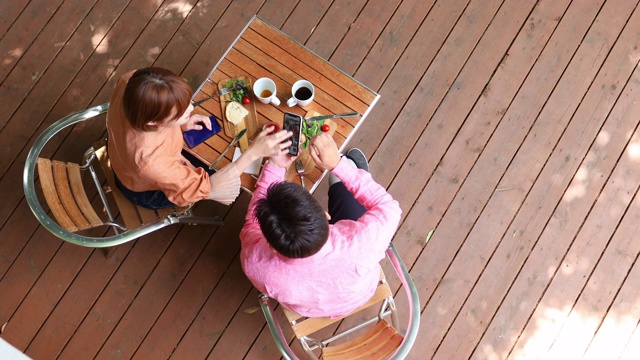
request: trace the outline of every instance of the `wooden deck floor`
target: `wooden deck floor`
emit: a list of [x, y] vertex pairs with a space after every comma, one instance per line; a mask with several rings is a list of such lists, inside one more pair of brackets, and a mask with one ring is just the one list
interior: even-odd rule
[[[24, 159], [36, 135], [64, 115], [107, 101], [119, 73], [153, 64], [180, 72], [195, 88], [255, 13], [383, 96], [351, 143], [371, 156], [371, 172], [402, 203], [403, 220], [394, 241], [419, 288], [422, 305], [421, 334], [411, 354], [411, 359], [577, 359], [640, 359], [640, 201], [638, 190], [640, 183], [640, 69], [640, 8], [632, 0], [354, 0], [208, 1], [186, 0], [17, 0], [0, 2], [0, 322], [3, 338], [35, 359], [275, 359], [279, 356], [257, 306], [257, 293], [240, 271], [238, 235], [249, 199], [245, 194], [231, 208], [211, 203], [198, 205], [201, 210], [225, 216], [224, 228], [175, 226], [119, 247], [112, 258], [105, 258], [103, 252], [63, 243], [38, 225], [25, 203], [21, 183]], [[92, 141], [80, 129], [69, 134], [50, 154], [78, 157]], [[318, 190], [318, 198], [325, 201], [326, 186]]]

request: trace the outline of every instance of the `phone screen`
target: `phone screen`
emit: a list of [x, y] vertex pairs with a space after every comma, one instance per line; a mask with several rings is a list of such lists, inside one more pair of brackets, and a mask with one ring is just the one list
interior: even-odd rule
[[299, 115], [286, 112], [285, 111], [283, 125], [284, 130], [289, 130], [293, 132], [293, 136], [289, 139], [293, 142], [289, 147], [289, 155], [297, 156], [299, 152], [300, 140], [302, 128], [302, 124], [303, 118]]

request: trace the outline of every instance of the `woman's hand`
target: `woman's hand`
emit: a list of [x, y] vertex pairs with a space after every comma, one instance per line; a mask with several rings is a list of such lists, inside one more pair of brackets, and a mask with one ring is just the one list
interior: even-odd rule
[[292, 164], [297, 158], [297, 156], [293, 156], [285, 152], [285, 153], [278, 155], [271, 156], [269, 159], [271, 163], [282, 168], [286, 168]]
[[181, 125], [181, 128], [183, 132], [190, 130], [201, 130], [204, 128], [211, 130], [212, 127], [210, 118], [206, 116], [198, 114], [192, 114], [189, 119], [185, 124]]
[[288, 139], [294, 134], [290, 131], [281, 130], [269, 136], [271, 129], [267, 128], [259, 132], [257, 136], [246, 151], [247, 153], [251, 153], [255, 158], [264, 157], [271, 157], [286, 154], [291, 143]]
[[319, 133], [312, 138], [310, 142], [310, 154], [315, 163], [321, 168], [331, 171], [336, 167], [340, 160], [340, 154], [337, 145], [332, 136], [327, 133]]
[[290, 131], [281, 130], [271, 135], [268, 134], [273, 130], [269, 127], [261, 131], [250, 145], [235, 162], [235, 166], [240, 174], [254, 161], [262, 157], [268, 157], [278, 165], [281, 164], [291, 163], [295, 158], [287, 159], [287, 157], [291, 158], [288, 154], [288, 148], [291, 144], [291, 140], [285, 140], [289, 138], [294, 134]]

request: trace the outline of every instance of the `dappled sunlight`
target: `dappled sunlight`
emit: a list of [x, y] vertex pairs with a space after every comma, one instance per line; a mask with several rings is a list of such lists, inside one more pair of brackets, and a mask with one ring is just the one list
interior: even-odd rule
[[183, 19], [187, 17], [187, 15], [192, 11], [193, 5], [185, 1], [181, 2], [178, 2], [165, 6], [160, 9], [159, 16], [164, 19], [173, 15], [171, 14], [176, 14], [183, 18]]
[[586, 192], [588, 177], [588, 170], [582, 165], [578, 170], [572, 182], [565, 193], [563, 199], [570, 202], [575, 200], [584, 196]]
[[597, 136], [595, 140], [595, 145], [603, 147], [610, 143], [611, 136], [608, 132], [604, 131], [601, 131]]
[[611, 141], [611, 134], [606, 131], [600, 131], [597, 136], [594, 143], [596, 150], [590, 149], [584, 161], [580, 166], [565, 193], [562, 200], [569, 202], [575, 201], [585, 196], [589, 183], [594, 175], [589, 171], [593, 171], [589, 166], [591, 162], [595, 162], [595, 159], [591, 160], [592, 157], [596, 159], [598, 150], [604, 149]]
[[[597, 136], [592, 147], [587, 154], [585, 159], [576, 172], [563, 197], [563, 201], [572, 202], [583, 198], [589, 190], [590, 184], [600, 171], [600, 164], [603, 160], [605, 156], [615, 156], [617, 155], [608, 153], [608, 147], [613, 142], [622, 140], [606, 131], [601, 131]], [[619, 161], [635, 165], [640, 159], [640, 142], [637, 135], [633, 137], [624, 150], [624, 154], [627, 158], [623, 158]], [[638, 180], [625, 173], [620, 175], [616, 178], [612, 178], [614, 184], [619, 188], [625, 187], [624, 185]], [[625, 139], [628, 139], [629, 134], [625, 134]], [[623, 204], [626, 206], [626, 199]]]
[[630, 159], [637, 161], [640, 157], [640, 143], [636, 142], [632, 142], [629, 146], [627, 150], [627, 155], [628, 155]]
[[149, 62], [153, 62], [159, 55], [162, 51], [162, 48], [161, 48], [157, 46], [149, 48], [146, 53], [146, 58]]
[[4, 67], [5, 66], [9, 65], [9, 64], [17, 62], [18, 59], [23, 55], [24, 51], [24, 49], [20, 48], [15, 48], [15, 49], [8, 51], [2, 63]]
[[[578, 359], [582, 358], [597, 359], [617, 358], [620, 354], [612, 354], [612, 349], [622, 351], [630, 339], [638, 323], [638, 319], [632, 315], [609, 313], [604, 320], [599, 316], [572, 311], [571, 306], [565, 306], [561, 308], [549, 307], [542, 312], [543, 314], [536, 322], [535, 330], [532, 335], [512, 351], [509, 358], [518, 359]], [[497, 359], [498, 355], [492, 353], [491, 349], [485, 349], [484, 354], [486, 359]], [[561, 330], [563, 336], [557, 336]]]
[[546, 354], [548, 349], [548, 345], [552, 343], [561, 322], [570, 311], [570, 306], [566, 306], [562, 309], [551, 307], [547, 307], [543, 312], [539, 319], [531, 319], [536, 321], [534, 333], [520, 346], [515, 348], [510, 356], [515, 359], [523, 359], [542, 358], [541, 355]]
[[95, 29], [94, 34], [91, 38], [92, 45], [95, 50], [95, 53], [100, 54], [108, 53], [109, 43], [108, 37], [106, 33], [106, 29]]
[[585, 359], [605, 359], [611, 356], [612, 349], [624, 349], [624, 348], [637, 326], [638, 319], [634, 317], [624, 315], [619, 317], [613, 316], [608, 316], [598, 330], [598, 332], [589, 347], [585, 355]]

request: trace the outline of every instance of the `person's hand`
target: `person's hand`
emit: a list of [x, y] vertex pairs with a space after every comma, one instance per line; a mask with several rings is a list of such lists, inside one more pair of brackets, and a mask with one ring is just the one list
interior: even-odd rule
[[321, 168], [331, 171], [336, 167], [340, 160], [340, 154], [337, 145], [332, 136], [327, 133], [319, 133], [312, 138], [310, 142], [310, 154], [315, 163]]
[[271, 156], [269, 159], [271, 163], [282, 168], [286, 168], [290, 166], [297, 158], [297, 156], [293, 156], [291, 155], [287, 152], [284, 153], [279, 155], [277, 155]]
[[271, 128], [267, 128], [259, 132], [257, 136], [246, 151], [252, 154], [255, 158], [264, 157], [273, 157], [289, 153], [288, 152], [288, 148], [291, 144], [291, 140], [287, 140], [294, 134], [290, 131], [282, 130], [269, 135]]
[[187, 122], [181, 126], [183, 131], [194, 130], [201, 130], [204, 128], [211, 130], [212, 127], [210, 118], [206, 116], [198, 114], [192, 114]]

